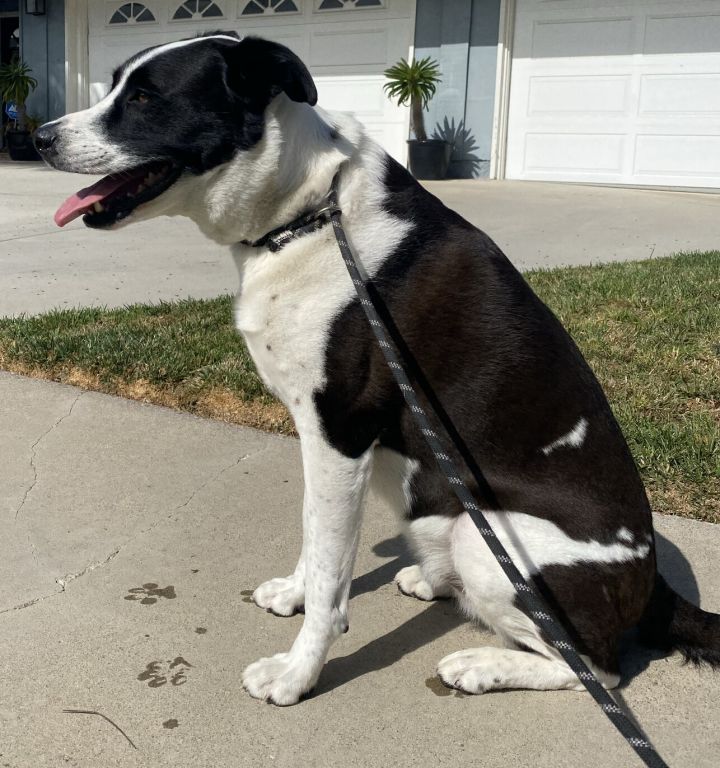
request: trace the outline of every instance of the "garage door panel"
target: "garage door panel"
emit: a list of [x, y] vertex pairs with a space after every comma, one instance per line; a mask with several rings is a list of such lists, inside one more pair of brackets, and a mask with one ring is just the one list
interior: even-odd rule
[[720, 176], [720, 135], [698, 135], [694, 136], [682, 135], [638, 135], [636, 139], [635, 166], [636, 173], [643, 176], [662, 177], [694, 177], [709, 179]]
[[[526, 135], [525, 156], [525, 171], [531, 174], [542, 172], [555, 175], [582, 174], [589, 172], [600, 174], [618, 174], [622, 168], [625, 137], [621, 134], [582, 134], [560, 133], [530, 133]], [[591, 156], [593, 160], [592, 166], [588, 167], [587, 160]]]
[[[348, 112], [355, 110], [358, 115], [371, 116], [379, 119], [390, 118], [387, 107], [389, 100], [385, 98], [382, 89], [383, 78], [374, 77], [362, 78], [355, 78], [349, 83], [348, 78], [342, 77], [323, 77], [318, 79], [318, 87], [321, 104], [332, 104], [332, 109]], [[358, 103], [362, 104], [359, 108]]]
[[700, 14], [652, 15], [647, 17], [646, 21], [643, 54], [695, 53], [717, 52], [720, 39], [720, 12], [709, 14]]
[[172, 41], [173, 37], [155, 28], [151, 30], [144, 30], [135, 36], [119, 35], [107, 38], [99, 48], [90, 47], [89, 64], [91, 74], [90, 93], [91, 104], [95, 103], [104, 97], [109, 90], [113, 71], [131, 56], [144, 49]]
[[527, 114], [536, 116], [572, 113], [591, 114], [624, 113], [627, 108], [628, 93], [630, 82], [629, 76], [542, 76], [530, 78], [529, 96]]
[[720, 135], [720, 0], [634, 0], [622, 4], [609, 2], [518, 0], [509, 112], [506, 177], [615, 183], [720, 187], [720, 169], [717, 164]]
[[606, 19], [585, 19], [577, 21], [562, 19], [550, 22], [536, 22], [532, 34], [532, 58], [565, 56], [588, 56], [630, 53], [633, 34], [633, 21], [631, 17], [621, 17]]
[[251, 33], [257, 36], [263, 37], [286, 46], [299, 56], [302, 60], [307, 61], [310, 44], [309, 36], [309, 32], [304, 29], [300, 26], [288, 26], [278, 27], [274, 26], [270, 28], [254, 28]]
[[362, 65], [385, 65], [388, 59], [388, 38], [386, 29], [382, 27], [367, 28], [350, 31], [343, 25], [337, 25], [336, 29], [317, 30], [313, 33], [309, 61], [310, 67], [327, 66], [341, 66], [346, 67], [348, 63], [348, 50], [356, 51], [352, 63]]
[[720, 113], [720, 73], [716, 74], [698, 74], [694, 75], [662, 74], [641, 76], [641, 85], [639, 107], [639, 115], [659, 115], [690, 114], [696, 116], [710, 116]]

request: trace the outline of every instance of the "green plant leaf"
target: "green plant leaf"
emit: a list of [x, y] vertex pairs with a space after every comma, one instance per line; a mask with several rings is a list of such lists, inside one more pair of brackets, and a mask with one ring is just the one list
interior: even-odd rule
[[437, 62], [426, 56], [425, 58], [408, 63], [406, 59], [402, 59], [383, 73], [388, 80], [383, 87], [390, 98], [396, 100], [399, 105], [404, 106], [415, 100], [420, 100], [424, 108], [436, 92], [437, 84], [441, 82], [439, 66]]
[[38, 86], [38, 81], [29, 73], [33, 72], [30, 67], [22, 61], [16, 59], [7, 64], [0, 65], [0, 99], [5, 102], [13, 102], [20, 107], [25, 104], [28, 97]]
[[441, 82], [439, 66], [437, 62], [428, 57], [408, 63], [406, 59], [402, 59], [383, 73], [388, 80], [383, 86], [386, 94], [400, 106], [410, 105], [412, 109], [411, 116], [412, 127], [417, 137], [424, 140], [426, 136], [422, 111], [436, 92], [437, 84]]

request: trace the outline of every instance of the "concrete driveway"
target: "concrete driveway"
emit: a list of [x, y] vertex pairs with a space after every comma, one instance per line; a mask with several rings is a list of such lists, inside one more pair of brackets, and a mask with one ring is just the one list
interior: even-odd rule
[[[111, 233], [94, 232], [77, 221], [60, 230], [52, 221], [53, 212], [66, 197], [95, 178], [55, 172], [38, 163], [1, 163], [0, 171], [0, 315], [34, 314], [58, 307], [101, 305], [114, 306], [187, 297], [210, 297], [237, 290], [237, 276], [226, 249], [207, 241], [189, 220], [164, 218]], [[666, 255], [679, 250], [706, 250], [720, 247], [720, 195], [637, 190], [587, 186], [523, 182], [448, 181], [427, 183], [429, 190], [493, 237], [520, 269], [635, 259]]]

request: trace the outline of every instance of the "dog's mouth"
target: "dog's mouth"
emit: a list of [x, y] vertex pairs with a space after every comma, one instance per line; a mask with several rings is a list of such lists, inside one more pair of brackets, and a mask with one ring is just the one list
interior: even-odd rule
[[89, 187], [81, 190], [68, 198], [55, 213], [54, 218], [56, 224], [61, 227], [82, 215], [86, 226], [96, 228], [109, 227], [125, 218], [137, 207], [154, 199], [164, 192], [177, 181], [183, 170], [183, 166], [167, 161], [155, 161], [121, 172], [109, 175]]

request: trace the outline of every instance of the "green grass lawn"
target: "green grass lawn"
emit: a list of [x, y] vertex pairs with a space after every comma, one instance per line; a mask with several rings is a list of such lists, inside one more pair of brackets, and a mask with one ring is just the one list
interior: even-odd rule
[[[657, 511], [720, 522], [720, 252], [682, 254], [672, 258], [640, 262], [534, 272], [526, 275], [535, 290], [563, 321], [598, 375], [624, 431]], [[265, 391], [240, 337], [233, 331], [230, 296], [213, 300], [180, 302], [112, 310], [64, 310], [29, 318], [0, 320], [0, 368], [166, 405], [204, 415], [291, 434], [293, 425], [284, 408]]]

